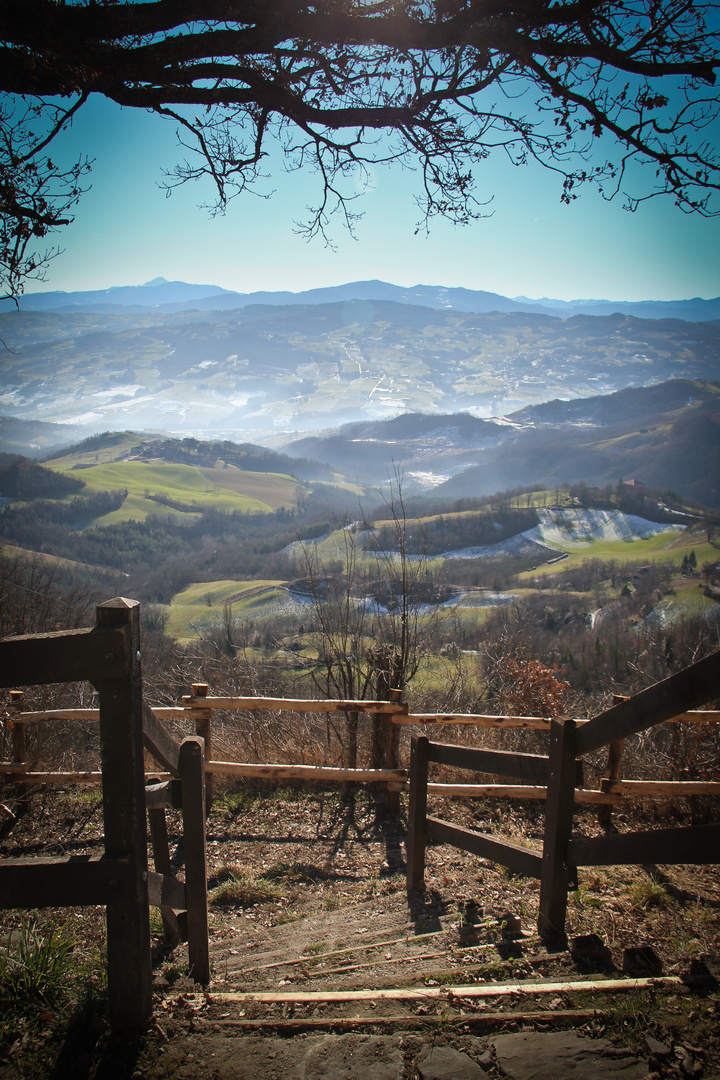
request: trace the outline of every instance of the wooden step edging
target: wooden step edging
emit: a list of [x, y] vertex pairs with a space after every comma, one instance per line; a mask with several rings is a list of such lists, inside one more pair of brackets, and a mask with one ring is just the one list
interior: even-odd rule
[[205, 994], [182, 994], [184, 999], [204, 1000], [209, 1004], [223, 1004], [237, 1002], [292, 1003], [296, 1004], [353, 1002], [378, 1000], [415, 1000], [457, 998], [462, 999], [504, 997], [520, 994], [525, 996], [580, 992], [613, 992], [649, 989], [686, 989], [686, 983], [681, 976], [660, 976], [655, 978], [591, 979], [506, 983], [491, 983], [463, 985], [328, 991], [284, 992], [209, 992]]

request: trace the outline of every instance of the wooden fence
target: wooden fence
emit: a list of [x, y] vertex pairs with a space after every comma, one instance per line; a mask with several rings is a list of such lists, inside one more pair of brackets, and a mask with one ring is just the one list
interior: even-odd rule
[[[101, 905], [106, 907], [108, 988], [110, 1018], [114, 1030], [140, 1030], [152, 1015], [149, 904], [160, 907], [167, 938], [187, 936], [191, 974], [202, 984], [209, 981], [209, 949], [207, 905], [203, 741], [193, 735], [176, 744], [143, 700], [139, 648], [139, 604], [119, 597], [98, 606], [94, 628], [0, 640], [0, 686], [35, 685], [88, 680], [98, 692], [104, 836], [103, 857], [3, 859], [0, 863], [0, 907], [5, 909]], [[185, 863], [185, 885], [171, 875], [164, 808], [171, 806], [182, 810]], [[171, 776], [170, 780], [145, 786], [144, 747]], [[148, 867], [146, 809], [149, 813], [155, 870]], [[22, 756], [24, 738], [15, 728], [12, 745], [17, 756]]]
[[[551, 732], [551, 720], [542, 717], [452, 713], [410, 713], [396, 690], [392, 701], [272, 698], [268, 697], [211, 695], [207, 684], [193, 684], [191, 694], [183, 697], [181, 706], [153, 707], [155, 719], [181, 721], [205, 741], [206, 806], [209, 813], [212, 801], [212, 779], [214, 775], [279, 782], [290, 780], [350, 783], [376, 783], [395, 793], [408, 789], [408, 770], [400, 767], [396, 756], [382, 768], [355, 769], [324, 765], [316, 766], [291, 763], [256, 763], [212, 760], [213, 714], [217, 711], [358, 712], [373, 714], [387, 729], [398, 726], [471, 727], [493, 730], [530, 730]], [[0, 762], [0, 773], [20, 785], [67, 783], [95, 783], [101, 780], [100, 770], [76, 771], [30, 770], [27, 762], [25, 732], [28, 725], [43, 721], [98, 721], [99, 709], [78, 708], [25, 711], [23, 690], [11, 690], [8, 710], [14, 759]], [[720, 782], [629, 780], [619, 780], [623, 738], [610, 740], [606, 775], [599, 789], [576, 787], [575, 802], [598, 804], [600, 820], [607, 826], [612, 807], [627, 799], [704, 794], [720, 795]], [[453, 796], [546, 799], [548, 787], [542, 778], [533, 784], [430, 782], [427, 789], [432, 793]], [[668, 723], [686, 722], [704, 726], [720, 722], [720, 712], [685, 710], [667, 719]], [[396, 741], [385, 737], [383, 745], [396, 747]], [[575, 720], [579, 730], [591, 721]], [[618, 696], [613, 704], [627, 700]]]
[[[720, 695], [720, 651], [630, 699], [617, 699], [609, 710], [588, 721], [469, 714], [411, 713], [394, 690], [391, 702], [212, 696], [206, 684], [196, 684], [178, 707], [151, 708], [143, 701], [139, 649], [139, 604], [119, 598], [98, 606], [95, 627], [0, 641], [0, 687], [76, 681], [90, 681], [99, 695], [99, 709], [25, 711], [23, 691], [10, 691], [13, 760], [0, 763], [0, 772], [19, 784], [102, 780], [105, 847], [103, 858], [4, 860], [0, 863], [0, 908], [101, 904], [107, 908], [110, 1013], [114, 1028], [139, 1028], [151, 1013], [149, 903], [160, 907], [168, 940], [187, 933], [191, 972], [200, 983], [209, 979], [205, 841], [205, 819], [214, 774], [249, 778], [382, 783], [395, 792], [407, 788], [408, 772], [396, 764], [381, 769], [348, 769], [325, 766], [215, 761], [211, 759], [213, 710], [362, 711], [375, 714], [383, 725], [470, 725], [482, 728], [547, 730], [551, 742], [548, 756], [431, 743], [425, 736], [412, 741], [407, 882], [412, 889], [422, 885], [427, 840], [450, 843], [541, 879], [540, 928], [545, 935], [563, 934], [568, 883], [577, 866], [654, 860], [658, 862], [720, 862], [720, 825], [585, 839], [571, 837], [574, 802], [598, 802], [602, 815], [623, 798], [662, 795], [719, 794], [720, 783], [621, 781], [618, 773], [624, 738], [665, 721], [718, 722], [719, 713], [693, 710]], [[427, 816], [427, 793], [547, 799], [543, 855]], [[26, 724], [58, 720], [99, 720], [101, 769], [83, 773], [28, 770], [25, 742]], [[430, 761], [522, 781], [518, 783], [463, 784], [427, 783]], [[167, 807], [182, 808], [186, 878], [184, 886], [171, 875], [165, 813]], [[582, 755], [608, 745], [608, 773], [599, 790], [583, 788]], [[176, 744], [161, 722], [183, 717], [197, 732]], [[143, 746], [164, 771], [146, 786]], [[148, 870], [146, 810], [149, 818], [155, 870]]]
[[[434, 743], [424, 736], [412, 740], [408, 829], [407, 881], [409, 892], [423, 888], [427, 841], [446, 843], [498, 863], [515, 872], [541, 879], [538, 931], [547, 939], [564, 938], [568, 887], [579, 866], [658, 863], [708, 864], [720, 862], [720, 824], [573, 839], [573, 818], [577, 787], [582, 781], [582, 755], [607, 745], [615, 749], [611, 761], [619, 762], [618, 746], [629, 736], [672, 719], [720, 696], [720, 651], [634, 696], [620, 701], [582, 726], [571, 719], [550, 722], [550, 746], [548, 756], [474, 749]], [[427, 815], [428, 769], [430, 762], [517, 778], [544, 785], [547, 793], [542, 854], [503, 840], [459, 827]], [[714, 792], [718, 784], [694, 785], [693, 791]], [[610, 777], [604, 785], [611, 796], [618, 781]], [[670, 785], [662, 784], [665, 794]]]

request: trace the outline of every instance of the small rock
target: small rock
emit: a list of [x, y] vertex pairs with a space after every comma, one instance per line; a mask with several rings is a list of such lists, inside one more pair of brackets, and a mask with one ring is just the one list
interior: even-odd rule
[[473, 1061], [467, 1054], [459, 1052], [449, 1047], [432, 1047], [423, 1051], [418, 1061], [418, 1070], [423, 1080], [483, 1080], [488, 1077], [484, 1069]]
[[639, 1061], [630, 1054], [617, 1049], [609, 1040], [584, 1037], [574, 1032], [530, 1032], [499, 1036], [494, 1039], [497, 1063], [504, 1074], [512, 1080], [605, 1080], [647, 1080], [647, 1064]]
[[671, 1056], [672, 1050], [667, 1045], [651, 1036], [646, 1036], [645, 1041], [651, 1056], [659, 1060], [664, 1060]]

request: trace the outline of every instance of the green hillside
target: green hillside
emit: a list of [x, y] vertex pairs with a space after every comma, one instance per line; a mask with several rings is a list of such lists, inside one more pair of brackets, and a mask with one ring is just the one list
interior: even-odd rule
[[[291, 477], [274, 474], [245, 473], [235, 468], [202, 470], [198, 467], [166, 462], [123, 461], [87, 466], [75, 472], [74, 464], [63, 464], [64, 458], [52, 463], [57, 471], [79, 475], [85, 480], [87, 493], [112, 490], [128, 489], [128, 496], [121, 508], [92, 523], [98, 525], [130, 520], [142, 520], [150, 514], [168, 513], [195, 514], [208, 507], [231, 512], [252, 513], [267, 513], [281, 505], [294, 504], [297, 500], [298, 482]], [[267, 492], [267, 500], [260, 497]], [[226, 478], [227, 483], [219, 483]]]
[[231, 602], [234, 617], [241, 619], [243, 615], [270, 613], [276, 606], [278, 600], [287, 597], [282, 580], [258, 580], [244, 581], [225, 579], [220, 581], [192, 583], [174, 596], [165, 611], [167, 617], [166, 632], [179, 641], [187, 641], [219, 629], [224, 625], [224, 606]]

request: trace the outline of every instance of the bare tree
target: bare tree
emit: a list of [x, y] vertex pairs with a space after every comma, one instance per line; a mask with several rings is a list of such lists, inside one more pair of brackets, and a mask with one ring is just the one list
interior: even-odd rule
[[[305, 569], [318, 629], [317, 662], [311, 678], [323, 693], [348, 699], [390, 700], [394, 691], [402, 693], [419, 668], [422, 652], [437, 614], [423, 613], [431, 578], [425, 552], [413, 555], [409, 549], [409, 521], [402, 483], [402, 472], [395, 470], [384, 498], [384, 513], [378, 533], [365, 521], [344, 524], [340, 532], [343, 548], [338, 568], [324, 565], [317, 545], [303, 545]], [[398, 767], [399, 729], [380, 714], [373, 717], [370, 755], [372, 768], [394, 768]], [[347, 765], [357, 767], [359, 713], [351, 710], [346, 713]]]
[[[420, 225], [439, 214], [462, 224], [481, 214], [491, 193], [475, 190], [475, 169], [496, 149], [518, 164], [534, 160], [559, 173], [563, 201], [573, 200], [581, 184], [596, 184], [608, 199], [622, 192], [629, 209], [658, 194], [669, 194], [684, 211], [711, 213], [710, 197], [720, 189], [718, 149], [711, 133], [717, 114], [718, 21], [716, 3], [687, 0], [324, 0], [119, 0], [4, 0], [0, 8], [0, 90], [12, 96], [0, 119], [0, 211], [3, 217], [2, 288], [16, 295], [25, 277], [42, 271], [46, 235], [69, 221], [88, 163], [84, 157], [64, 172], [49, 156], [51, 146], [92, 94], [171, 119], [188, 154], [167, 176], [169, 186], [206, 175], [214, 183], [217, 210], [242, 191], [266, 193], [264, 171], [271, 142], [279, 142], [288, 168], [317, 170], [319, 195], [302, 228], [308, 235], [325, 234], [333, 212], [351, 226], [359, 176], [378, 162], [418, 168]], [[639, 176], [634, 164], [648, 166]]]
[[[310, 676], [318, 689], [327, 696], [347, 700], [366, 699], [372, 691], [372, 667], [368, 662], [366, 632], [366, 608], [363, 597], [359, 595], [361, 579], [356, 528], [346, 521], [341, 532], [343, 548], [339, 567], [333, 572], [323, 565], [316, 545], [303, 545], [304, 569], [311, 596], [317, 628], [317, 662]], [[346, 737], [345, 744], [347, 768], [357, 768], [359, 717], [357, 709], [345, 712]]]

